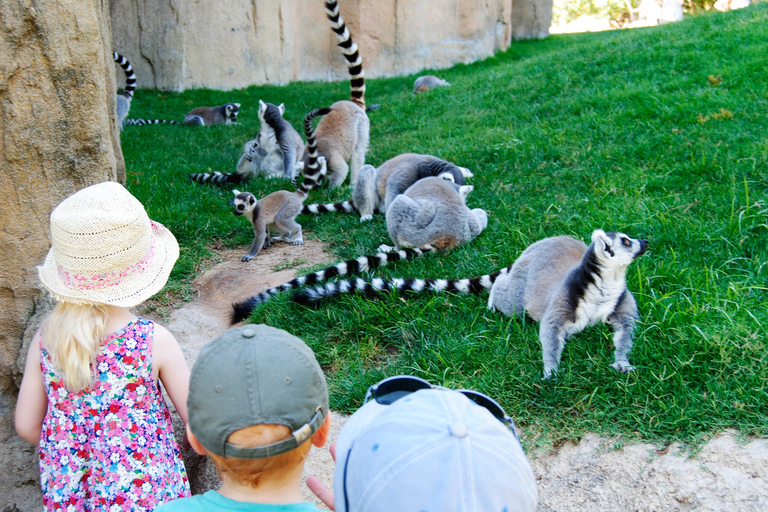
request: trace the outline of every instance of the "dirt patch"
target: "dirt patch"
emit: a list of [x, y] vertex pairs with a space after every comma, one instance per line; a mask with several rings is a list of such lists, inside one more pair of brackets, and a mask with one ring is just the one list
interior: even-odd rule
[[[593, 434], [585, 436], [579, 443], [567, 442], [556, 449], [528, 454], [539, 486], [539, 511], [569, 511], [612, 512], [618, 510], [647, 511], [768, 511], [768, 439], [752, 439], [747, 444], [737, 442], [737, 433], [729, 431], [715, 437], [693, 456], [687, 455], [677, 443], [659, 451], [652, 444], [638, 443], [616, 448], [619, 440], [603, 438]], [[172, 312], [167, 323], [160, 320], [178, 339], [191, 367], [204, 343], [216, 338], [228, 328], [232, 303], [293, 279], [298, 268], [332, 262], [321, 243], [310, 241], [296, 247], [280, 243], [260, 253], [252, 262], [241, 263], [242, 250], [222, 252], [224, 262], [213, 267], [193, 283], [199, 297]], [[327, 448], [337, 437], [347, 417], [335, 415], [328, 446], [311, 450], [303, 476], [315, 475], [332, 488], [334, 465]], [[219, 486], [215, 470], [206, 458], [197, 456], [190, 450], [184, 457], [194, 492], [198, 493]], [[308, 489], [303, 487], [307, 500], [317, 501]]]

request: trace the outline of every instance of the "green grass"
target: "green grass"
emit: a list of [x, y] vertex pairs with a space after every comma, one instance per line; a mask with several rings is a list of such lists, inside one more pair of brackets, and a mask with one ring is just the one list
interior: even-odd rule
[[[371, 114], [371, 145], [366, 162], [376, 165], [403, 152], [431, 153], [475, 171], [468, 204], [488, 210], [490, 225], [476, 240], [450, 253], [381, 269], [376, 276], [470, 278], [510, 264], [528, 244], [545, 237], [567, 233], [588, 242], [592, 229], [618, 230], [650, 240], [650, 251], [631, 266], [627, 278], [642, 314], [630, 359], [638, 370], [623, 376], [612, 370], [612, 333], [606, 325], [591, 327], [574, 337], [564, 351], [558, 379], [544, 382], [537, 325], [486, 310], [487, 293], [476, 297], [450, 295], [388, 296], [379, 301], [347, 296], [308, 310], [290, 303], [286, 294], [257, 309], [252, 319], [297, 333], [313, 347], [329, 379], [332, 408], [348, 413], [358, 407], [367, 387], [382, 377], [400, 373], [414, 374], [444, 385], [477, 389], [497, 398], [525, 429], [528, 447], [579, 437], [588, 430], [637, 440], [697, 442], [728, 427], [760, 436], [768, 435], [768, 248], [768, 3], [735, 12], [701, 15], [673, 25], [632, 31], [556, 36], [541, 41], [519, 42], [486, 61], [436, 72], [454, 85], [414, 97], [410, 92], [415, 76], [368, 81], [367, 101], [384, 105]], [[146, 205], [150, 215], [173, 230], [184, 249], [170, 280], [166, 302], [182, 299], [216, 246], [247, 250], [253, 238], [249, 223], [230, 214], [231, 190], [191, 184], [187, 174], [208, 170], [233, 171], [243, 143], [256, 135], [258, 99], [287, 104], [286, 118], [298, 127], [305, 112], [348, 97], [348, 82], [255, 87], [231, 92], [196, 90], [179, 94], [139, 90], [130, 116], [177, 118], [195, 106], [240, 101], [242, 126], [195, 129], [165, 126], [129, 127], [121, 134], [130, 188]], [[300, 217], [306, 237], [325, 241], [339, 260], [371, 252], [388, 240], [383, 215], [361, 225], [356, 215], [330, 214], [316, 218]], [[258, 180], [243, 187], [259, 196], [290, 185], [280, 180]], [[326, 202], [350, 198], [347, 189], [314, 191], [309, 201]]]

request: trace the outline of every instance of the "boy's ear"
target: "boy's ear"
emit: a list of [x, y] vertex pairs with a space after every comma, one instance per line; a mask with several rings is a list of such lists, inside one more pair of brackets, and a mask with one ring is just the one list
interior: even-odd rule
[[207, 455], [207, 451], [192, 432], [188, 424], [186, 427], [186, 431], [189, 442], [192, 447], [198, 454], [203, 455]]
[[330, 429], [332, 420], [332, 414], [330, 410], [323, 423], [316, 433], [312, 436], [311, 441], [314, 446], [319, 448], [323, 447], [326, 443], [330, 433]]

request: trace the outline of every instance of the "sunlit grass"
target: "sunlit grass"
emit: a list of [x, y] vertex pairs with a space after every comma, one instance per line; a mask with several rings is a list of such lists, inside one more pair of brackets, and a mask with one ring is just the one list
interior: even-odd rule
[[[349, 412], [358, 406], [368, 385], [387, 375], [411, 373], [448, 386], [478, 389], [497, 398], [526, 429], [528, 445], [580, 437], [586, 430], [662, 442], [677, 439], [694, 442], [728, 427], [747, 434], [768, 435], [768, 248], [768, 51], [768, 3], [737, 11], [690, 18], [678, 24], [640, 30], [550, 37], [543, 41], [519, 42], [487, 61], [434, 72], [454, 85], [413, 97], [413, 76], [368, 81], [367, 100], [384, 106], [371, 114], [371, 147], [366, 160], [375, 165], [406, 151], [435, 154], [475, 171], [469, 205], [488, 210], [490, 224], [480, 237], [453, 252], [381, 269], [376, 276], [470, 278], [510, 264], [528, 244], [548, 236], [568, 234], [586, 241], [594, 228], [617, 230], [650, 240], [650, 251], [630, 267], [628, 279], [641, 315], [630, 360], [639, 369], [625, 376], [612, 371], [612, 334], [607, 326], [594, 326], [577, 335], [564, 351], [560, 376], [544, 383], [537, 325], [487, 311], [486, 296], [345, 297], [305, 310], [281, 296], [256, 310], [252, 320], [280, 327], [301, 336], [312, 346], [328, 375], [333, 409]], [[181, 126], [127, 127], [122, 135], [130, 189], [146, 204], [151, 216], [173, 230], [184, 249], [171, 279], [172, 300], [180, 300], [214, 247], [247, 249], [253, 239], [250, 224], [230, 213], [231, 189], [192, 185], [187, 174], [209, 170], [233, 171], [243, 143], [256, 135], [258, 99], [287, 104], [286, 118], [298, 127], [305, 112], [348, 97], [348, 82], [294, 84], [226, 92], [197, 90], [179, 94], [139, 90], [130, 116], [180, 119], [194, 106], [241, 102], [240, 126], [193, 129]], [[326, 242], [339, 260], [372, 252], [388, 239], [382, 215], [362, 225], [356, 215], [332, 214], [300, 218], [306, 237]], [[260, 195], [290, 186], [284, 181], [259, 180], [241, 187]], [[309, 201], [326, 202], [350, 198], [349, 189], [313, 191]], [[285, 267], [302, 257], [299, 249]]]

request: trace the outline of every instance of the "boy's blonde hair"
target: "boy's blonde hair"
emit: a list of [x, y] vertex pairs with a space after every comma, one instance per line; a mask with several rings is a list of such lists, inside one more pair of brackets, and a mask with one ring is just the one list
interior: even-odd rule
[[[312, 443], [310, 438], [303, 444], [292, 450], [273, 457], [258, 459], [243, 459], [232, 457], [222, 457], [211, 452], [207, 453], [215, 465], [222, 479], [225, 475], [229, 480], [239, 484], [257, 488], [263, 479], [282, 480], [301, 472]], [[235, 431], [228, 437], [227, 441], [240, 447], [253, 447], [266, 445], [291, 437], [291, 431], [286, 425], [268, 424], [261, 424], [248, 427]]]
[[60, 371], [67, 389], [76, 393], [89, 388], [93, 383], [94, 365], [107, 320], [107, 311], [104, 305], [82, 305], [65, 302], [57, 302], [52, 312], [43, 323], [43, 346], [50, 355], [54, 367]]

